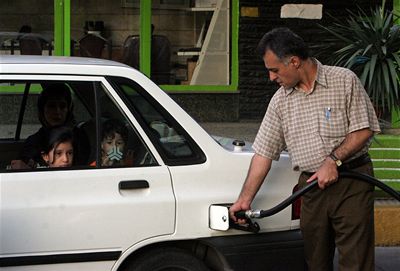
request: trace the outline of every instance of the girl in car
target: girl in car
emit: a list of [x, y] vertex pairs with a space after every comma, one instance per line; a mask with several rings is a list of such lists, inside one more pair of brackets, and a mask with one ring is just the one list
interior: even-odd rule
[[54, 167], [71, 167], [73, 163], [73, 151], [74, 153], [73, 144], [73, 133], [69, 128], [65, 127], [53, 128], [49, 133], [48, 141], [45, 147], [41, 153], [42, 158], [45, 162], [47, 167], [53, 168]]
[[71, 93], [68, 87], [62, 83], [54, 83], [46, 87], [45, 87], [38, 98], [37, 104], [39, 121], [41, 122], [42, 126], [36, 133], [28, 137], [24, 143], [18, 160], [11, 161], [11, 168], [14, 169], [33, 168], [37, 165], [47, 166], [42, 157], [41, 152], [46, 145], [49, 131], [53, 128], [63, 126], [72, 127], [74, 123], [73, 108]]

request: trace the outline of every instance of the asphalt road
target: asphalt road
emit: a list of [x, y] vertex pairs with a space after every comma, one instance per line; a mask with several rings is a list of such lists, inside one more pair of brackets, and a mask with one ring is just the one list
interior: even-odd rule
[[[400, 247], [376, 247], [375, 250], [375, 271], [396, 271], [400, 270]], [[335, 266], [334, 270], [338, 270], [337, 259], [338, 261], [337, 254], [336, 252], [335, 257]]]

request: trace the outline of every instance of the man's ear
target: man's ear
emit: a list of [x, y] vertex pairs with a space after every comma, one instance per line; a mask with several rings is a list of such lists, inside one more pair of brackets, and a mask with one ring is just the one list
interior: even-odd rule
[[297, 70], [301, 65], [301, 61], [299, 57], [297, 56], [292, 56], [290, 60], [290, 62]]

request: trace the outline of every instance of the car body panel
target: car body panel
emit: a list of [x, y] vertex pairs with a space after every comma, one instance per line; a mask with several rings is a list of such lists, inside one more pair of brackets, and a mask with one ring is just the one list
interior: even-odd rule
[[[175, 201], [172, 189], [169, 172], [165, 166], [156, 166], [144, 168], [123, 168], [104, 170], [99, 169], [87, 170], [66, 170], [57, 172], [57, 177], [52, 171], [38, 172], [29, 172], [1, 175], [2, 210], [1, 215], [1, 243], [2, 253], [9, 257], [13, 256], [54, 251], [65, 253], [91, 251], [96, 250], [123, 251], [133, 244], [154, 235], [173, 234], [175, 227]], [[129, 180], [146, 180], [149, 184], [149, 189], [124, 190], [119, 188], [120, 182]], [[67, 232], [69, 236], [62, 235]]]

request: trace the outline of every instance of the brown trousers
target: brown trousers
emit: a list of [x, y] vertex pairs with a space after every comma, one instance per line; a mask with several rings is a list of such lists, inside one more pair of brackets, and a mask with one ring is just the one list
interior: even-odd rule
[[[344, 271], [365, 271], [374, 270], [374, 213], [373, 186], [362, 181], [345, 178], [342, 178], [324, 190], [317, 188], [305, 194], [302, 198], [301, 218], [300, 225], [304, 240], [306, 262], [310, 271], [328, 271], [333, 270], [333, 259], [336, 245], [339, 253], [339, 270]], [[354, 169], [355, 171], [373, 176], [372, 162]], [[300, 188], [306, 185], [306, 180], [311, 176], [303, 172], [299, 179], [299, 184]]]

